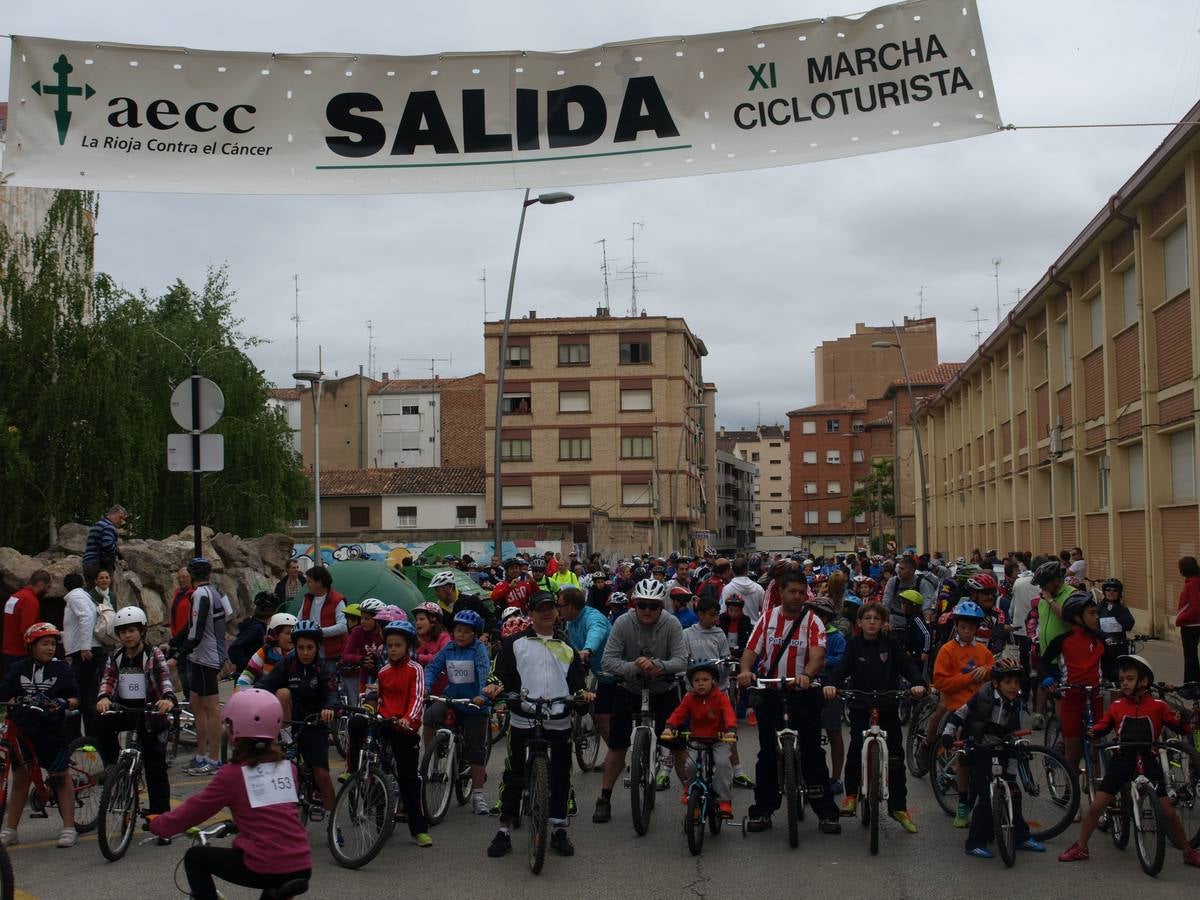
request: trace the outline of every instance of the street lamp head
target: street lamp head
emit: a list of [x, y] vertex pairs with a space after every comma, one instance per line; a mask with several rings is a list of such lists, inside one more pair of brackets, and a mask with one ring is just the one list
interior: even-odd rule
[[898, 345], [892, 342], [879, 340], [871, 343], [871, 348], [886, 349], [896, 348]]
[[306, 381], [315, 384], [323, 381], [323, 372], [307, 370], [293, 372], [292, 378], [296, 381]]
[[536, 199], [538, 203], [549, 205], [571, 201], [575, 199], [574, 195], [568, 192], [560, 192], [541, 193]]

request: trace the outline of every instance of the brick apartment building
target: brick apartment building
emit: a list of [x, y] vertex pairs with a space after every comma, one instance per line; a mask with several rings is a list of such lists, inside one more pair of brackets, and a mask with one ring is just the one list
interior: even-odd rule
[[[854, 334], [822, 342], [814, 351], [815, 385], [815, 403], [820, 404], [881, 397], [888, 385], [902, 378], [903, 372], [899, 356], [895, 351], [883, 351], [871, 346], [874, 341], [895, 341], [896, 335], [892, 325], [871, 326], [856, 322]], [[935, 366], [938, 362], [936, 319], [931, 317], [915, 319], [904, 317], [899, 327], [909, 369], [913, 372]]]
[[[703, 381], [701, 363], [708, 350], [681, 318], [659, 316], [613, 317], [604, 310], [594, 317], [538, 318], [534, 315], [511, 322], [501, 424], [503, 523], [510, 527], [569, 525], [578, 543], [588, 540], [593, 515], [660, 531], [647, 538], [651, 545], [663, 549], [670, 547], [673, 516], [676, 547], [690, 548], [697, 533], [715, 531], [715, 472], [711, 465], [715, 388]], [[502, 322], [485, 324], [487, 513], [491, 518], [497, 370]]]
[[[790, 483], [791, 479], [789, 433], [779, 424], [747, 430], [729, 430], [721, 428], [717, 436], [718, 449], [727, 451], [758, 467], [754, 499], [754, 529], [759, 549], [779, 549], [790, 548], [792, 542], [784, 539], [791, 535]], [[780, 540], [778, 548], [768, 546], [770, 537]]]
[[868, 438], [866, 428], [867, 402], [850, 400], [831, 403], [819, 403], [789, 412], [791, 509], [792, 530], [802, 544], [815, 553], [828, 553], [850, 549], [864, 542], [867, 529], [866, 515], [851, 517], [849, 513], [850, 497], [856, 484], [870, 470], [867, 458]]

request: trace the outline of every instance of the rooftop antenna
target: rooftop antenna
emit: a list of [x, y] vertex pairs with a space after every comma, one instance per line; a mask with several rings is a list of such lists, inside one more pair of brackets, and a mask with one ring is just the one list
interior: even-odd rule
[[756, 402], [757, 416], [756, 429], [761, 429], [761, 402]]
[[974, 335], [977, 341], [977, 348], [981, 345], [982, 329], [982, 323], [987, 320], [980, 315], [980, 308], [977, 306], [970, 309], [975, 314], [975, 318], [967, 321], [975, 323], [976, 329]]
[[482, 284], [484, 321], [486, 322], [489, 311], [487, 307], [487, 280], [486, 267], [483, 267], [480, 277], [475, 280]]
[[918, 292], [919, 302], [917, 311], [919, 320], [924, 318], [925, 292], [925, 286], [921, 285]]
[[996, 313], [997, 323], [999, 323], [1001, 318], [1001, 307], [999, 283], [999, 270], [1002, 260], [998, 257], [992, 259], [993, 272], [993, 276], [995, 283]]
[[294, 313], [290, 318], [295, 324], [295, 371], [300, 371], [300, 337], [299, 333], [301, 320], [299, 313], [298, 296], [300, 291], [298, 274], [293, 274], [294, 286]]
[[448, 365], [452, 365], [453, 360], [452, 356], [445, 358], [428, 357], [416, 358], [401, 358], [400, 362], [410, 361], [415, 362], [429, 362], [430, 379], [433, 380], [437, 377], [436, 372], [436, 362], [443, 362]]
[[638, 269], [643, 261], [636, 259], [636, 237], [638, 230], [645, 227], [643, 222], [633, 222], [631, 228], [631, 236], [628, 240], [631, 244], [631, 263], [626, 275], [621, 276], [631, 280], [631, 304], [629, 312], [630, 317], [637, 317], [641, 312], [638, 302], [638, 280], [656, 273]]
[[601, 269], [603, 278], [604, 306], [605, 310], [610, 309], [609, 288], [608, 274], [609, 274], [606, 252], [606, 239], [601, 239], [594, 243], [600, 244], [602, 248], [602, 264]]
[[1015, 300], [1005, 305], [1011, 307], [1016, 305], [1019, 303], [1024, 292], [1024, 288], [1017, 288], [1009, 292], [1015, 295]]
[[368, 351], [367, 370], [369, 377], [374, 378], [375, 366], [375, 356], [373, 336], [373, 321], [369, 319], [365, 322], [368, 333]]

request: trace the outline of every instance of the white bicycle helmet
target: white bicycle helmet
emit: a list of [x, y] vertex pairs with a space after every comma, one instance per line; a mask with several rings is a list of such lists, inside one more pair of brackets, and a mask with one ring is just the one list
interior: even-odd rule
[[131, 625], [146, 627], [148, 623], [146, 614], [142, 609], [136, 606], [129, 606], [119, 609], [116, 613], [114, 624], [114, 630]]
[[368, 613], [373, 616], [383, 609], [387, 606], [381, 600], [374, 598], [369, 598], [362, 600], [359, 604], [359, 608], [362, 613]]
[[508, 606], [503, 611], [501, 615], [501, 622], [505, 621], [514, 616], [518, 616], [523, 614], [522, 608], [515, 606]]
[[295, 616], [287, 613], [277, 613], [271, 617], [268, 623], [268, 632], [274, 634], [278, 628], [286, 626], [295, 626], [298, 620]]
[[633, 592], [633, 600], [655, 600], [661, 602], [665, 601], [667, 594], [665, 583], [652, 578], [644, 578], [635, 585]]
[[430, 589], [434, 589], [445, 586], [454, 586], [456, 583], [453, 573], [449, 571], [442, 571], [433, 576], [429, 584]]

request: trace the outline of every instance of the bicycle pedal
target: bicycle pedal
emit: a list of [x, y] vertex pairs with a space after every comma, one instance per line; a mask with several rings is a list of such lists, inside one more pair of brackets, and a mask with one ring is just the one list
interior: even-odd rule
[[29, 816], [30, 819], [48, 819], [48, 808], [43, 808], [41, 811], [35, 810], [30, 811]]
[[324, 821], [327, 812], [323, 809], [314, 809], [310, 811], [309, 816], [310, 821], [317, 822]]
[[623, 779], [623, 786], [627, 788], [631, 786], [631, 780], [628, 776]]

